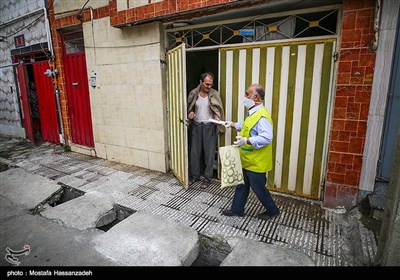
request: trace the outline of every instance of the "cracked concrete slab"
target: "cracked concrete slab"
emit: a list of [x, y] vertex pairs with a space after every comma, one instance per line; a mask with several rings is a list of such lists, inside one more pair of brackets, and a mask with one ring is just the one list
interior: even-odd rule
[[96, 238], [94, 242], [98, 251], [109, 258], [129, 266], [190, 266], [195, 260], [199, 253], [199, 237], [197, 231], [193, 229], [165, 219], [157, 215], [144, 212], [138, 211], [114, 226], [104, 234]]
[[54, 207], [48, 207], [40, 214], [49, 219], [58, 220], [67, 226], [82, 230], [93, 228], [97, 228], [108, 224], [112, 222], [116, 219], [116, 213], [114, 209], [114, 201], [112, 197], [103, 193], [93, 191], [87, 193], [84, 195], [68, 201]]
[[244, 238], [237, 237], [228, 239], [228, 243], [234, 248], [223, 261], [220, 266], [315, 266], [316, 264], [309, 256], [296, 250], [272, 244], [269, 244]]
[[37, 209], [38, 212], [42, 206], [49, 201], [58, 199], [62, 191], [62, 186], [59, 185], [54, 181], [35, 174], [31, 174], [20, 168], [12, 168], [0, 173], [0, 194], [5, 197], [14, 202], [21, 205], [24, 209], [31, 210]]

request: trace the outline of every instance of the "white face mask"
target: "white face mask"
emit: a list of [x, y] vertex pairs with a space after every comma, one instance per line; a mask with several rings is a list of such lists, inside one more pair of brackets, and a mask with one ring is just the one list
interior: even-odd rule
[[254, 106], [255, 105], [255, 101], [252, 99], [248, 99], [250, 98], [245, 97], [243, 101], [243, 105], [248, 109]]

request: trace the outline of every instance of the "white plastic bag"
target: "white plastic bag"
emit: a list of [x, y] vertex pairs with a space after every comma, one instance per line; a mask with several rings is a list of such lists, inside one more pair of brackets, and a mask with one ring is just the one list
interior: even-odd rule
[[229, 146], [219, 147], [219, 154], [222, 168], [221, 173], [221, 188], [233, 186], [244, 183], [242, 167], [240, 157], [239, 148], [234, 145]]

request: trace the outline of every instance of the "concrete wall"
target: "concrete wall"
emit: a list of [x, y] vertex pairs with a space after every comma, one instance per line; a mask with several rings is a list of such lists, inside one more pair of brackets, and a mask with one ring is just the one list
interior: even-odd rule
[[372, 92], [371, 97], [371, 103], [369, 108], [367, 129], [360, 183], [360, 190], [366, 193], [373, 191], [376, 175], [384, 121], [387, 96], [389, 89], [389, 82], [393, 57], [393, 53], [395, 45], [396, 31], [400, 2], [396, 0], [385, 0], [382, 4], [382, 15], [380, 25], [379, 37], [376, 62]]
[[167, 152], [166, 95], [163, 69], [160, 65], [160, 60], [163, 56], [161, 47], [163, 43], [159, 24], [155, 23], [124, 29], [110, 27], [109, 17], [93, 21], [93, 30], [91, 22], [83, 24], [88, 77], [95, 73], [97, 78], [97, 87], [94, 89], [90, 87], [90, 96], [96, 155], [106, 159], [159, 171], [166, 172], [167, 168], [166, 150]]
[[[70, 0], [64, 1], [66, 0], [60, 1], [54, 0], [54, 7], [55, 15], [64, 16], [69, 13], [71, 12], [76, 14], [76, 11], [81, 10], [87, 1], [88, 0]], [[94, 9], [101, 7], [107, 6], [109, 1], [107, 0], [97, 0], [93, 1], [94, 0], [90, 1], [86, 4], [85, 9], [91, 7]]]
[[12, 63], [11, 50], [16, 49], [14, 41], [14, 37], [23, 34], [25, 38], [25, 47], [30, 46], [35, 44], [47, 42], [47, 37], [45, 25], [45, 19], [43, 10], [39, 10], [44, 6], [44, 0], [10, 0], [8, 1], [0, 1], [0, 36], [4, 36], [0, 41], [0, 134], [25, 138], [25, 131], [21, 123], [18, 101], [17, 81], [15, 80], [14, 69]]

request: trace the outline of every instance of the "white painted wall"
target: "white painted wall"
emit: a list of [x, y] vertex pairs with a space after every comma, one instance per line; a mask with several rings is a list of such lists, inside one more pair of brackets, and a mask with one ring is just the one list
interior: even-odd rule
[[97, 87], [94, 89], [90, 87], [90, 95], [92, 116], [96, 154], [101, 158], [163, 172], [167, 171], [167, 133], [165, 83], [163, 79], [164, 74], [159, 61], [163, 56], [162, 52], [161, 27], [158, 23], [137, 26], [127, 29], [111, 28], [109, 18], [103, 18], [92, 22], [85, 23], [83, 27], [88, 74], [88, 78], [95, 72], [97, 79]]

